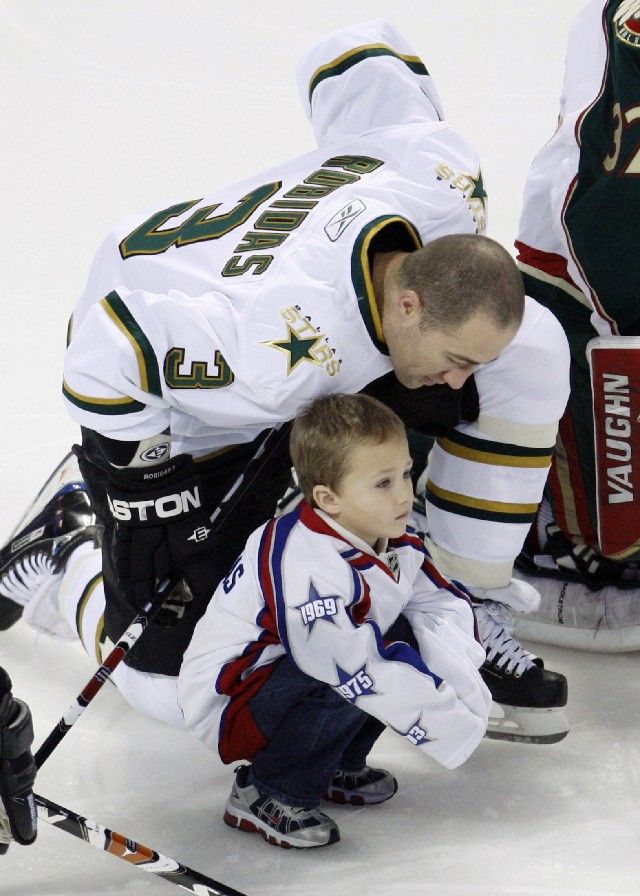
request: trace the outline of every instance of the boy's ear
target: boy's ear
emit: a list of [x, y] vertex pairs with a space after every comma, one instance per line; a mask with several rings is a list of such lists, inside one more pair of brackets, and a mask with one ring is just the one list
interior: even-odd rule
[[315, 485], [312, 494], [315, 503], [319, 509], [330, 515], [334, 515], [338, 513], [340, 509], [340, 500], [333, 490], [324, 485]]

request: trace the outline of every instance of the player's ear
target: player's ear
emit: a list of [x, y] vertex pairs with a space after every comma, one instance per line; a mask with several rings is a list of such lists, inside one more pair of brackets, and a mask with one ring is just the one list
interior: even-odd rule
[[412, 323], [421, 318], [422, 316], [423, 305], [418, 293], [413, 290], [405, 288], [399, 291], [396, 301], [400, 319], [407, 322]]
[[337, 494], [330, 488], [324, 485], [315, 485], [312, 492], [312, 496], [317, 507], [326, 513], [333, 516], [337, 514], [340, 510], [340, 500]]

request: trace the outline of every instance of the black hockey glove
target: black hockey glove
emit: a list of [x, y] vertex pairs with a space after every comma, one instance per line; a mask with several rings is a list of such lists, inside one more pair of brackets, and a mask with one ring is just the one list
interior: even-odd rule
[[13, 697], [11, 692], [12, 682], [5, 670], [0, 666], [0, 854], [6, 853], [11, 838], [24, 845], [32, 843], [37, 836], [37, 813], [32, 790], [36, 774], [36, 768], [30, 748], [34, 737], [30, 710], [24, 702]]
[[[152, 467], [110, 471], [107, 484], [107, 497], [109, 509], [114, 522], [111, 556], [118, 583], [126, 599], [138, 610], [152, 599], [158, 584], [166, 578], [183, 579], [189, 586], [190, 568], [203, 562], [210, 550], [211, 526], [209, 515], [203, 506], [199, 475], [191, 456], [184, 454]], [[183, 588], [173, 590], [154, 620], [164, 625], [176, 624], [180, 619], [191, 598], [189, 591]]]

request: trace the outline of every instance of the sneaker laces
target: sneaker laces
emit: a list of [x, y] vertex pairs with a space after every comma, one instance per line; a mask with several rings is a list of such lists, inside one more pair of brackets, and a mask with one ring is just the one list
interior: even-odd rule
[[32, 596], [35, 589], [48, 577], [57, 572], [55, 560], [47, 552], [38, 552], [24, 556], [0, 578], [0, 594], [25, 607]]
[[522, 646], [512, 635], [515, 624], [513, 613], [507, 605], [494, 601], [489, 600], [474, 605], [475, 612], [481, 638], [484, 644], [487, 654], [487, 661], [494, 664], [497, 668], [518, 678], [525, 672], [536, 665], [535, 661], [536, 657], [526, 650]]

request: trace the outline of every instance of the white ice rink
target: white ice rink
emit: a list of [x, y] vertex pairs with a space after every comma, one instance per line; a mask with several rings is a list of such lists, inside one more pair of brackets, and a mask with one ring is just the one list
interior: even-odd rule
[[[448, 116], [478, 147], [490, 198], [489, 234], [511, 247], [515, 235], [524, 180], [532, 155], [553, 132], [568, 26], [583, 0], [324, 0], [318, 4], [297, 0], [0, 0], [1, 317], [0, 542], [77, 434], [61, 403], [60, 386], [66, 323], [98, 245], [112, 222], [158, 201], [189, 198], [311, 148], [313, 138], [298, 99], [292, 68], [302, 49], [334, 27], [377, 17], [387, 18], [408, 36], [437, 82]], [[543, 648], [546, 665], [569, 676], [571, 733], [562, 743], [546, 746], [519, 746], [485, 740], [464, 767], [448, 773], [392, 734], [383, 737], [374, 751], [374, 761], [394, 771], [401, 786], [393, 800], [376, 808], [331, 808], [343, 835], [338, 846], [310, 852], [280, 850], [223, 825], [222, 812], [232, 779], [231, 770], [190, 737], [134, 715], [111, 685], [105, 688], [41, 769], [38, 792], [253, 896], [633, 896], [640, 893], [640, 683], [638, 654], [598, 655]], [[169, 896], [182, 891], [43, 823], [35, 846], [12, 847], [0, 863], [1, 896]], [[0, 662], [11, 671], [15, 693], [31, 702], [38, 746], [96, 667], [82, 652], [35, 634], [21, 623], [0, 635]]]

